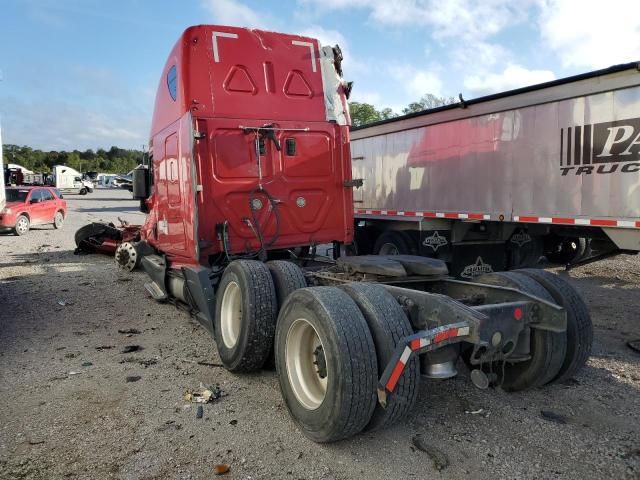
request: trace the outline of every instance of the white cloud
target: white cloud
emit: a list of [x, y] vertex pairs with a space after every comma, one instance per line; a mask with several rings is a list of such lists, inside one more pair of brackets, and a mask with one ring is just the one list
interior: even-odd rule
[[438, 0], [395, 0], [391, 2], [387, 0], [298, 0], [302, 5], [314, 6], [319, 10], [367, 9], [371, 20], [381, 25], [404, 26], [426, 26], [432, 28], [434, 37], [438, 39], [454, 38], [473, 39], [483, 39], [495, 34], [507, 26], [526, 21], [528, 11], [534, 0], [522, 0], [515, 2], [508, 0], [449, 0], [445, 2]]
[[635, 61], [640, 59], [640, 20], [638, 0], [608, 0], [605, 5], [601, 2], [587, 2], [580, 0], [540, 0], [540, 13], [539, 24], [542, 38], [550, 48], [556, 52], [565, 67], [578, 67], [601, 68], [620, 63]]
[[511, 53], [503, 46], [498, 44], [479, 41], [477, 42], [463, 43], [452, 51], [451, 59], [456, 67], [469, 71], [483, 71], [496, 65], [503, 63], [511, 57]]
[[4, 113], [2, 118], [3, 138], [4, 143], [24, 145], [45, 150], [61, 150], [109, 148], [114, 145], [124, 148], [138, 148], [147, 143], [151, 113], [121, 108], [107, 112], [101, 108], [99, 113], [92, 109], [62, 101], [27, 101], [13, 97], [0, 98]]
[[549, 70], [530, 70], [517, 64], [510, 64], [500, 73], [491, 73], [483, 75], [473, 75], [467, 76], [464, 80], [464, 85], [474, 97], [500, 92], [554, 80], [555, 76], [553, 72]]
[[213, 16], [213, 20], [217, 23], [225, 25], [230, 25], [254, 28], [267, 28], [272, 24], [271, 17], [267, 15], [261, 10], [255, 10], [244, 4], [233, 0], [202, 0], [200, 5]]
[[382, 97], [379, 92], [367, 91], [359, 91], [355, 88], [349, 100], [352, 101], [362, 103], [367, 103], [376, 106], [380, 105], [382, 101]]
[[425, 94], [430, 93], [436, 96], [442, 96], [443, 92], [443, 83], [438, 74], [436, 73], [435, 68], [427, 70], [418, 69], [409, 65], [396, 65], [392, 64], [388, 66], [388, 73], [398, 84], [402, 86], [409, 102], [417, 101]]

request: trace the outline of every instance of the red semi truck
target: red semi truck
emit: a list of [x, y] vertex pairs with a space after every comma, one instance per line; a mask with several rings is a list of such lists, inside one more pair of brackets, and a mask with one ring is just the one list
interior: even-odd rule
[[[148, 214], [144, 226], [86, 225], [75, 234], [79, 249], [114, 253], [118, 264], [129, 271], [141, 265], [151, 278], [146, 288], [157, 301], [182, 303], [212, 333], [223, 365], [232, 372], [256, 371], [274, 358], [283, 398], [293, 419], [305, 435], [318, 442], [336, 441], [364, 430], [388, 426], [402, 418], [416, 402], [421, 375], [442, 380], [455, 376], [458, 357], [468, 364], [474, 384], [482, 388], [498, 383], [511, 392], [568, 380], [586, 363], [591, 347], [592, 329], [589, 313], [579, 295], [561, 277], [535, 270], [482, 275], [476, 283], [453, 280], [444, 261], [418, 256], [344, 256], [345, 246], [352, 242], [354, 224], [349, 127], [346, 98], [350, 85], [343, 81], [339, 47], [323, 47], [313, 38], [224, 26], [199, 26], [186, 29], [168, 58], [159, 83], [149, 145], [149, 161], [133, 172], [133, 193]], [[315, 254], [317, 245], [334, 243], [332, 259]]]

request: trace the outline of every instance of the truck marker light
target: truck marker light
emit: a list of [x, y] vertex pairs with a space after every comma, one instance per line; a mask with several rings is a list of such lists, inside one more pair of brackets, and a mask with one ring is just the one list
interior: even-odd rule
[[514, 310], [513, 315], [516, 320], [521, 320], [523, 316], [523, 312], [521, 308], [519, 307]]

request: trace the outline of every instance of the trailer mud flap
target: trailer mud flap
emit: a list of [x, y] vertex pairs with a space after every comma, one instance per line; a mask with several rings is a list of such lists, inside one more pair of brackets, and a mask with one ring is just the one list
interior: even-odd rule
[[215, 312], [215, 293], [209, 277], [211, 270], [204, 267], [199, 266], [197, 267], [183, 267], [182, 270], [186, 283], [187, 289], [197, 311], [195, 315], [196, 319], [213, 335], [214, 333], [213, 324]]

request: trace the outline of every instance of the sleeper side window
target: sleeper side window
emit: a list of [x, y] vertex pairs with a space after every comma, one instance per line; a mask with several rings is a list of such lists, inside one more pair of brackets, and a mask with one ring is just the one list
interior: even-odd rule
[[167, 85], [170, 96], [175, 101], [177, 97], [177, 72], [175, 64], [169, 70], [167, 74]]

